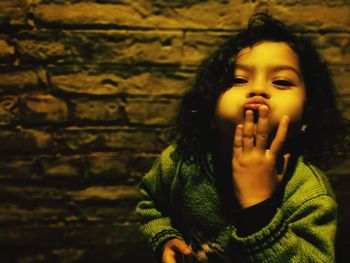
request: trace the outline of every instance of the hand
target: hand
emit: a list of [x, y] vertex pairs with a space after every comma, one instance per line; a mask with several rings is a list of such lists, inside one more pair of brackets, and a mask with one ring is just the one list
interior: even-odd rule
[[[167, 242], [166, 243], [163, 248], [162, 262], [165, 263], [171, 263], [182, 262], [182, 259], [183, 255], [188, 255], [192, 253], [192, 251], [190, 247], [186, 245], [187, 244], [183, 241], [178, 239], [172, 239]], [[180, 257], [181, 261], [175, 259], [179, 259]]]
[[259, 114], [258, 123], [254, 125], [254, 120], [253, 111], [249, 110], [246, 113], [244, 124], [237, 125], [234, 138], [234, 145], [232, 163], [232, 174], [235, 192], [237, 198], [243, 208], [249, 207], [265, 200], [271, 197], [274, 191], [282, 179], [288, 165], [289, 154], [284, 155], [283, 171], [279, 175], [276, 168], [276, 160], [279, 155], [286, 137], [288, 129], [289, 118], [286, 114], [280, 120], [276, 135], [272, 142], [270, 149], [266, 149], [269, 125], [268, 120], [268, 107], [264, 105], [259, 107]]

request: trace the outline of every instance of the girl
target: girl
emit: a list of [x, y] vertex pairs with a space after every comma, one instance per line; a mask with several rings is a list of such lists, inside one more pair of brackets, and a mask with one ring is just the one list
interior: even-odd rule
[[336, 153], [345, 153], [345, 143], [341, 140], [345, 130], [344, 122], [336, 108], [332, 82], [326, 67], [308, 40], [291, 33], [282, 23], [265, 14], [259, 13], [252, 17], [247, 28], [229, 39], [200, 67], [194, 88], [184, 96], [178, 120], [176, 141], [164, 151], [140, 183], [143, 200], [137, 205], [137, 211], [142, 220], [141, 231], [146, 237], [158, 260], [166, 263], [181, 262], [186, 259], [197, 262], [334, 262], [337, 205], [330, 186], [325, 176], [315, 165], [326, 169], [337, 157]]

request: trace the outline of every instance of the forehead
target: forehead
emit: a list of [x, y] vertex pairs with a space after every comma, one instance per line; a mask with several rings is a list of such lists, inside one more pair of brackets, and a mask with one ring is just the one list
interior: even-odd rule
[[289, 65], [299, 69], [299, 60], [297, 55], [290, 47], [286, 42], [278, 42], [265, 41], [254, 44], [253, 46], [244, 48], [238, 52], [236, 59], [236, 63], [242, 64], [248, 64], [257, 65], [261, 64], [284, 65]]

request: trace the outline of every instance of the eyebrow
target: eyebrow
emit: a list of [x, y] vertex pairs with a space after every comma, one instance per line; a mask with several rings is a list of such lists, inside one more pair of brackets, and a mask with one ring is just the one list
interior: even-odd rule
[[[288, 65], [273, 65], [268, 68], [273, 72], [281, 71], [285, 70], [289, 70], [294, 72], [300, 79], [301, 80], [303, 80], [303, 78], [301, 74], [295, 67]], [[236, 64], [235, 66], [236, 70], [237, 68], [240, 69], [250, 72], [254, 71], [254, 67], [249, 65], [240, 64]]]

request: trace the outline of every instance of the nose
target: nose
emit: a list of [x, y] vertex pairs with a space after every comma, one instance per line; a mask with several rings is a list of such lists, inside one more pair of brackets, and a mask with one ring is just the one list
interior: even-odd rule
[[269, 89], [266, 87], [268, 86], [267, 83], [259, 82], [255, 83], [252, 83], [251, 87], [250, 88], [247, 92], [247, 97], [251, 97], [260, 96], [264, 98], [269, 99], [271, 96]]

